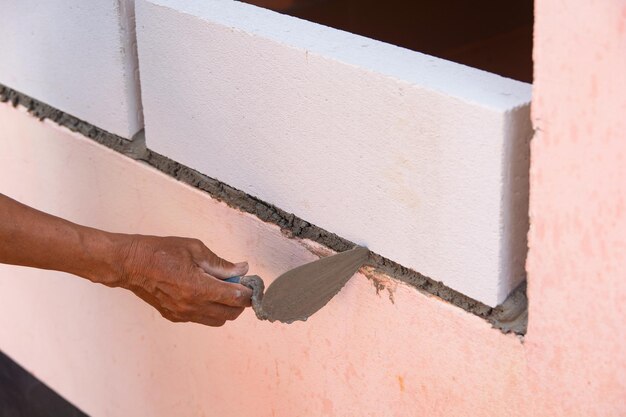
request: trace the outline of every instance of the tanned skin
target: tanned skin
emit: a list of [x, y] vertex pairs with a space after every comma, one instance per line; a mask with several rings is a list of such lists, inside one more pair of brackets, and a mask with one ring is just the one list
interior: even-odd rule
[[110, 287], [121, 287], [129, 290], [158, 310], [165, 319], [176, 322], [194, 322], [212, 326], [222, 326], [226, 321], [236, 319], [250, 303], [251, 290], [241, 285], [222, 281], [228, 277], [246, 275], [249, 265], [245, 262], [234, 264], [219, 257], [197, 239], [112, 233], [79, 225], [34, 209], [0, 194], [0, 263], [18, 265], [67, 272]]

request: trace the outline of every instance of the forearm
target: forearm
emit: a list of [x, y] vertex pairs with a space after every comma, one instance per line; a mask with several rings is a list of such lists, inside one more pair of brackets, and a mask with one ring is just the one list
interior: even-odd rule
[[156, 308], [163, 316], [172, 321], [189, 321], [220, 327], [227, 320], [235, 320], [250, 303], [251, 290], [243, 285], [221, 281], [229, 277], [243, 275], [249, 270], [246, 262], [234, 264], [217, 256], [197, 239], [120, 234], [110, 233], [76, 224], [31, 208], [0, 194], [0, 263], [19, 265], [68, 272], [109, 286], [126, 288]]
[[113, 286], [122, 275], [120, 258], [128, 241], [128, 236], [110, 233], [95, 229], [78, 225], [54, 216], [36, 210], [0, 194], [0, 263], [4, 263], [67, 272], [98, 282]]

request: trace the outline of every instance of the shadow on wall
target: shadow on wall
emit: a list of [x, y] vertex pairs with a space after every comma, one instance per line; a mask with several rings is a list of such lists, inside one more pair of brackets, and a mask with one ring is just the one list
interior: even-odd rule
[[84, 413], [55, 392], [0, 351], [0, 416], [20, 416], [37, 417], [54, 416], [77, 417], [86, 417]]
[[512, 1], [486, 0], [479, 2], [468, 2], [464, 0], [390, 0], [383, 2], [376, 0], [246, 0], [245, 2], [332, 27], [379, 40], [481, 69], [525, 82], [532, 82], [533, 0], [516, 0]]

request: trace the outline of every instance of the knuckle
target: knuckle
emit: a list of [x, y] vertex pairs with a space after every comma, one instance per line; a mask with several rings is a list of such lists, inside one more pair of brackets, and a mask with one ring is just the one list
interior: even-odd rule
[[227, 291], [222, 292], [222, 298], [226, 304], [233, 305], [231, 304], [236, 304], [239, 297], [239, 290], [231, 290]]
[[234, 289], [227, 292], [225, 297], [227, 301], [231, 304], [240, 304], [243, 298], [243, 295], [241, 290], [238, 289]]
[[250, 304], [251, 292], [248, 291], [244, 291], [240, 289], [232, 290], [232, 294], [231, 305], [239, 307], [245, 307], [249, 305]]

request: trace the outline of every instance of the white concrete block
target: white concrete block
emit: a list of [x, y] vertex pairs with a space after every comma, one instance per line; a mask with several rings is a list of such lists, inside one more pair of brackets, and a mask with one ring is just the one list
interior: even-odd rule
[[424, 274], [489, 305], [497, 305], [524, 277], [527, 218], [528, 139], [531, 131], [528, 109], [532, 86], [475, 69], [233, 1], [138, 0], [137, 6], [139, 55], [148, 146], [158, 152], [260, 198]]
[[115, 134], [129, 138], [144, 126], [141, 110], [134, 24], [134, 0], [67, 0], [47, 1], [25, 0], [0, 0], [0, 83], [4, 84], [70, 114]]

